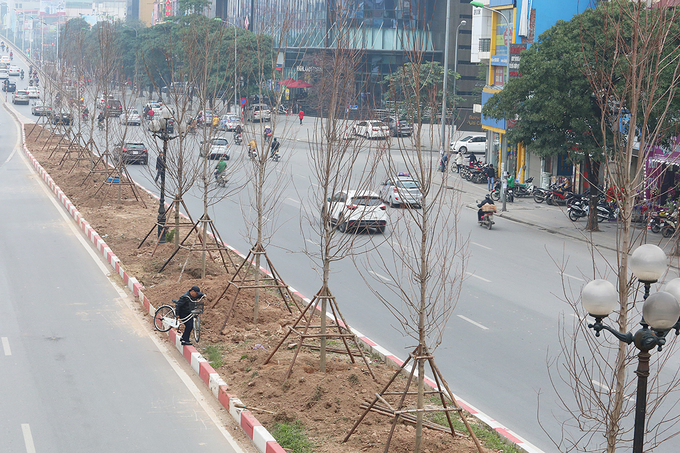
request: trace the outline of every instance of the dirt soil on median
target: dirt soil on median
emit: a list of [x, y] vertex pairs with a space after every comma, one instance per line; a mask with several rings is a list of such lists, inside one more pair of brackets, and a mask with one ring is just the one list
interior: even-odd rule
[[[139, 248], [141, 241], [156, 224], [158, 201], [142, 190], [138, 190], [141, 201], [136, 199], [129, 185], [102, 185], [108, 175], [102, 172], [91, 172], [91, 163], [86, 160], [77, 161], [77, 147], [63, 141], [57, 149], [59, 138], [46, 129], [28, 123], [25, 128], [28, 149], [106, 242], [121, 261], [124, 268], [144, 285], [144, 293], [156, 307], [176, 299], [192, 285], [199, 285], [210, 300], [201, 319], [202, 327], [201, 342], [195, 346], [206, 357], [229, 386], [229, 392], [238, 396], [264, 426], [271, 430], [276, 423], [289, 423], [299, 420], [304, 426], [313, 446], [313, 452], [344, 453], [361, 451], [382, 452], [389, 434], [392, 418], [370, 412], [347, 443], [340, 443], [364, 410], [359, 407], [364, 400], [371, 400], [396, 372], [373, 355], [369, 357], [377, 381], [373, 380], [360, 358], [352, 364], [346, 354], [330, 353], [326, 374], [319, 373], [318, 352], [302, 347], [290, 377], [284, 381], [298, 340], [291, 335], [267, 365], [265, 359], [281, 340], [297, 317], [295, 310], [290, 314], [277, 291], [268, 288], [260, 298], [260, 319], [257, 325], [252, 324], [253, 290], [241, 290], [223, 336], [220, 331], [236, 291], [233, 286], [214, 308], [209, 308], [226, 287], [235, 270], [230, 264], [226, 271], [216, 253], [208, 262], [208, 277], [200, 279], [200, 253], [180, 251], [162, 273], [157, 272], [174, 250], [174, 244], [162, 244], [154, 251], [153, 235]], [[423, 451], [432, 453], [445, 451], [470, 453], [478, 451], [471, 439], [425, 428]], [[415, 425], [400, 422], [395, 431], [389, 451], [406, 453], [414, 449]], [[402, 391], [407, 380], [400, 376], [391, 387], [391, 391]], [[285, 263], [273, 263], [279, 269], [285, 269]], [[240, 263], [243, 259], [232, 254], [233, 261]], [[199, 212], [191, 213], [194, 218], [201, 217]], [[331, 342], [335, 348], [343, 345]], [[180, 270], [186, 265], [180, 279]]]

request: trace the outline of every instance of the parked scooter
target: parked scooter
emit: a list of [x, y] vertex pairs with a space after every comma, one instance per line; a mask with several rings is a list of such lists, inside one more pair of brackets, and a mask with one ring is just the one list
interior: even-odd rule
[[672, 237], [675, 233], [677, 229], [678, 217], [678, 211], [676, 210], [671, 214], [667, 216], [661, 229], [661, 233], [664, 238], [668, 238]]
[[[571, 204], [567, 210], [570, 220], [576, 221], [583, 217], [587, 217], [589, 214], [589, 199], [582, 197]], [[597, 205], [597, 219], [598, 223], [606, 220], [610, 221], [614, 221], [618, 218], [617, 210], [609, 204], [604, 202]]]

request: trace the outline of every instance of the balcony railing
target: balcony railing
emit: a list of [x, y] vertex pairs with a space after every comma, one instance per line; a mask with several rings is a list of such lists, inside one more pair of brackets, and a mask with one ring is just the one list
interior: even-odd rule
[[490, 52], [491, 44], [491, 38], [480, 38], [479, 41], [479, 52]]

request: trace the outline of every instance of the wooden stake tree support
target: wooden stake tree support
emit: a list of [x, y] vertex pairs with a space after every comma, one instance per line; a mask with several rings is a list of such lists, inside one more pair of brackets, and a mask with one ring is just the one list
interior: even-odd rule
[[138, 192], [138, 187], [129, 174], [122, 158], [120, 158], [113, 167], [108, 167], [108, 170], [105, 174], [104, 179], [93, 195], [96, 196], [105, 186], [104, 193], [105, 198], [110, 187], [115, 186], [120, 190], [124, 186], [129, 186], [136, 200], [146, 207], [145, 203]]
[[[164, 232], [178, 224], [171, 222], [173, 215], [173, 211], [178, 208], [178, 204], [181, 204], [189, 220], [187, 221], [181, 221], [179, 224], [180, 227], [194, 227], [195, 224], [183, 199], [174, 198], [172, 202], [168, 207], [164, 216], [165, 221], [162, 223], [157, 219], [155, 224], [142, 240], [138, 247], [138, 249], [142, 247], [145, 242], [153, 232], [154, 230]], [[160, 238], [165, 236], [163, 234], [156, 236], [154, 247], [151, 256], [154, 255], [160, 242]]]
[[[440, 371], [434, 361], [434, 356], [429, 353], [427, 346], [421, 344], [411, 353], [407, 359], [395, 373], [383, 389], [375, 397], [367, 407], [342, 442], [347, 442], [356, 429], [370, 411], [393, 417], [392, 426], [385, 445], [384, 453], [388, 452], [394, 431], [399, 421], [413, 421], [413, 416], [419, 412], [445, 412], [449, 429], [445, 430], [454, 438], [462, 434], [454, 430], [451, 417], [451, 412], [457, 412], [480, 453], [483, 453], [483, 448], [474, 433], [462, 409], [459, 405]], [[408, 407], [406, 400], [409, 395], [414, 396], [419, 392], [410, 390], [413, 383], [417, 378], [417, 369], [425, 369], [424, 364], [428, 364], [434, 377], [437, 389], [423, 392], [427, 395], [437, 395], [441, 402], [442, 408], [434, 408], [414, 409]], [[388, 391], [399, 375], [404, 372], [409, 362], [412, 362], [411, 370], [408, 376], [406, 385], [403, 391]], [[393, 406], [388, 400], [399, 400]], [[377, 404], [381, 402], [384, 406]]]
[[[230, 287], [233, 286], [237, 289], [220, 330], [222, 334], [226, 333], [225, 329], [235, 307], [239, 294], [241, 290], [253, 290], [257, 288], [276, 288], [289, 312], [292, 313], [289, 303], [292, 302], [299, 311], [303, 311], [295, 300], [288, 286], [284, 282], [274, 267], [265, 250], [261, 243], [256, 243], [228, 282], [227, 286], [210, 308], [214, 308], [224, 296]], [[269, 274], [259, 277], [259, 281], [257, 285], [255, 283], [254, 272], [260, 272], [260, 269], [256, 268], [255, 262], [258, 255], [260, 258], [264, 257]]]
[[[205, 213], [192, 227], [176, 249], [160, 269], [158, 272], [162, 272], [178, 252], [182, 249], [188, 250], [189, 254], [180, 274], [180, 278], [192, 253], [197, 252], [205, 252], [214, 260], [213, 256], [211, 252], [218, 252], [221, 258], [221, 261], [226, 271], [228, 271], [227, 260], [233, 268], [236, 268], [228, 248], [224, 245], [212, 219]], [[193, 243], [187, 247], [187, 241], [193, 232], [196, 232]], [[200, 246], [196, 247], [196, 241], [200, 242]], [[201, 233], [206, 230], [205, 238]]]
[[[341, 313], [336, 300], [326, 285], [317, 293], [300, 315], [292, 326], [288, 326], [289, 330], [265, 361], [264, 365], [268, 363], [281, 346], [292, 333], [299, 338], [298, 346], [295, 351], [292, 361], [284, 379], [288, 379], [292, 371], [299, 352], [304, 347], [313, 348], [320, 347], [315, 344], [306, 342], [325, 341], [329, 339], [340, 339], [344, 345], [344, 349], [326, 349], [331, 352], [342, 353], [347, 353], [352, 363], [355, 363], [354, 355], [359, 355], [367, 367], [372, 377], [376, 378], [364, 353], [360, 346], [356, 335], [350, 330]], [[322, 314], [327, 312], [328, 307], [332, 315], [331, 323], [328, 325]], [[318, 325], [311, 324], [318, 315], [320, 319]], [[354, 344], [355, 350], [350, 349], [350, 343]], [[320, 302], [323, 308], [318, 310]]]
[[[97, 160], [95, 157], [99, 154], [97, 146], [95, 142], [91, 137], [86, 143], [82, 137], [83, 143], [79, 148], [79, 153], [75, 160], [75, 161], [69, 172], [70, 174], [77, 167], [80, 162], [85, 161], [89, 162], [90, 168], [94, 168], [95, 164]], [[93, 151], [93, 148], [97, 150], [96, 155]]]

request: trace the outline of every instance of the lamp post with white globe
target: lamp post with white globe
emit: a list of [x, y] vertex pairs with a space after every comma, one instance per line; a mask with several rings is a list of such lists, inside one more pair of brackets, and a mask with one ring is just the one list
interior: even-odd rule
[[650, 285], [658, 281], [667, 269], [667, 257], [660, 247], [650, 244], [646, 244], [637, 248], [631, 256], [629, 264], [631, 270], [637, 279], [644, 284], [644, 303], [642, 311], [643, 317], [640, 322], [641, 328], [635, 333], [628, 332], [622, 333], [602, 323], [603, 319], [613, 312], [619, 305], [618, 301], [619, 295], [613, 284], [605, 280], [597, 279], [588, 283], [582, 290], [582, 303], [589, 315], [595, 318], [595, 322], [587, 326], [595, 331], [595, 335], [599, 337], [602, 330], [608, 331], [622, 342], [633, 345], [640, 351], [638, 355], [636, 403], [633, 448], [633, 453], [642, 453], [643, 449], [647, 396], [647, 382], [649, 374], [650, 351], [656, 347], [660, 352], [666, 341], [666, 335], [674, 328], [677, 336], [680, 332], [680, 278], [673, 279], [665, 286], [665, 290], [650, 295]]

